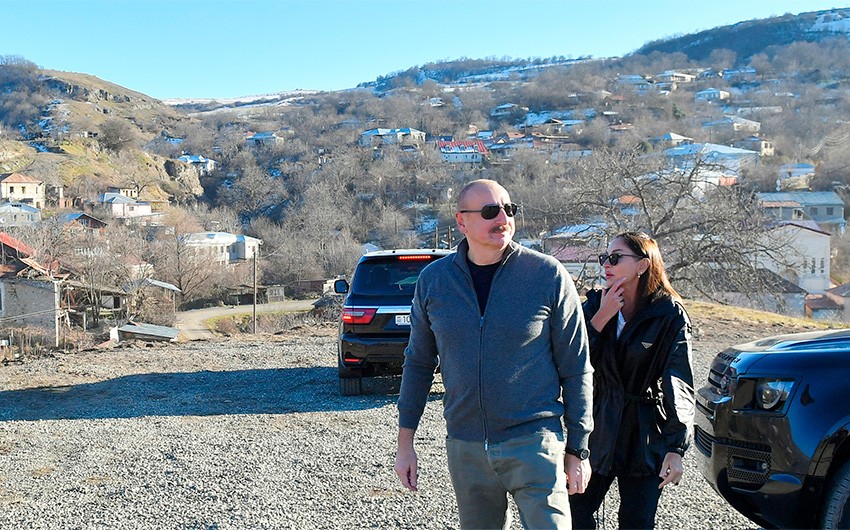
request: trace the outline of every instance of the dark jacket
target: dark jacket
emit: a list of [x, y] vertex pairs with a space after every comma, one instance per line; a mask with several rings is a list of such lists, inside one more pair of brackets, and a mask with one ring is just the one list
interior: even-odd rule
[[445, 389], [443, 400], [448, 436], [459, 440], [498, 442], [544, 430], [560, 432], [562, 416], [568, 430], [568, 444], [574, 448], [585, 448], [592, 425], [590, 398], [592, 379], [585, 325], [578, 295], [572, 280], [562, 265], [553, 258], [512, 243], [494, 276], [485, 312], [481, 315], [466, 256], [469, 244], [463, 239], [456, 254], [447, 256], [428, 265], [419, 276], [411, 310], [411, 335], [405, 358], [398, 404], [400, 427], [416, 429], [428, 398], [438, 355]]
[[683, 455], [690, 442], [695, 409], [691, 355], [691, 325], [687, 314], [681, 304], [666, 296], [657, 296], [646, 303], [626, 324], [619, 339], [616, 335], [617, 317], [612, 318], [600, 333], [588, 323], [599, 309], [602, 291], [596, 290], [589, 292], [583, 306], [588, 332], [594, 376], [593, 414], [595, 427], [590, 438], [591, 466], [595, 473], [610, 476], [642, 476], [658, 474], [666, 452], [676, 452]]

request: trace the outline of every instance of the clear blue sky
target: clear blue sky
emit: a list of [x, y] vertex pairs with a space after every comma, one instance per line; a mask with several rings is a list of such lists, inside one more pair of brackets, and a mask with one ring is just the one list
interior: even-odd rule
[[87, 73], [157, 98], [184, 97], [235, 97], [299, 89], [335, 90], [349, 88], [382, 75], [435, 61], [461, 58], [581, 56], [605, 57], [626, 55], [648, 41], [757, 18], [848, 6], [820, 0], [715, 0], [708, 2], [681, 0], [247, 0], [0, 0], [0, 55], [20, 55], [44, 68]]

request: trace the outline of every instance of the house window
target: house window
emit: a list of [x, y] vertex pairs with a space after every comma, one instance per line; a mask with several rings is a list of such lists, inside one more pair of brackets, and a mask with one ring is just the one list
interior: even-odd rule
[[817, 259], [813, 258], [811, 260], [811, 274], [814, 274], [816, 269], [816, 260]]
[[818, 214], [818, 207], [812, 207], [811, 210], [811, 215], [813, 216], [817, 216]]
[[826, 207], [826, 215], [831, 216], [834, 214], [834, 208], [832, 207]]
[[15, 193], [15, 188], [14, 186], [10, 186], [9, 189], [9, 193], [10, 195]]
[[797, 220], [803, 219], [803, 211], [799, 209], [794, 209], [792, 215], [792, 219]]
[[822, 258], [820, 260], [820, 273], [823, 274], [824, 274], [825, 270], [825, 260], [826, 259]]
[[26, 194], [27, 192], [27, 190], [25, 186], [23, 186], [21, 192], [22, 194]]

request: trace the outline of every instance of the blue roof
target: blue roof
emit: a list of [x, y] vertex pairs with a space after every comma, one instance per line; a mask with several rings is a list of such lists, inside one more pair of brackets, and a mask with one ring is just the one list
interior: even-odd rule
[[796, 202], [803, 206], [808, 205], [844, 205], [843, 201], [838, 194], [832, 191], [811, 192], [805, 191], [797, 192], [765, 192], [755, 193], [759, 201], [780, 202]]

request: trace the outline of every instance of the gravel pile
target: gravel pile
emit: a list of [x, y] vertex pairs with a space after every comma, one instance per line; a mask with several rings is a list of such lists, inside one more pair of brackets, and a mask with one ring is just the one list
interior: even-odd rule
[[[423, 528], [441, 529], [458, 527], [453, 495], [446, 469], [440, 386], [436, 385], [417, 436], [421, 473], [419, 493], [404, 492], [393, 472], [398, 381], [391, 378], [366, 381], [363, 396], [342, 398], [338, 393], [333, 327], [304, 329], [290, 335], [64, 354], [0, 366], [0, 528], [65, 529]], [[726, 505], [701, 478], [691, 453], [686, 459], [686, 479], [662, 496], [658, 528], [755, 528]], [[698, 378], [702, 381], [714, 348], [697, 345]], [[608, 496], [604, 528], [616, 528], [616, 498]]]

